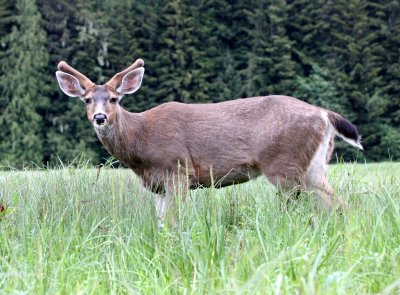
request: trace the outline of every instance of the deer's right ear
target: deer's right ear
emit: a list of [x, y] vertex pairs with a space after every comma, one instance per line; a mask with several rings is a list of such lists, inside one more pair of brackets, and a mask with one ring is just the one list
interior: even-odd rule
[[84, 95], [85, 91], [82, 87], [77, 79], [73, 76], [69, 74], [65, 73], [61, 71], [57, 71], [56, 74], [57, 79], [60, 87], [63, 92], [67, 95], [73, 97], [80, 97]]

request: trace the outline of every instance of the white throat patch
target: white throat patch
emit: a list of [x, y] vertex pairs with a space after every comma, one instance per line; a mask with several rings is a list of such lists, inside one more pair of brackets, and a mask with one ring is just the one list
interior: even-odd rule
[[99, 125], [95, 123], [93, 124], [94, 128], [94, 129], [97, 135], [100, 139], [103, 138], [108, 138], [112, 136], [112, 129], [110, 125], [106, 124], [102, 125]]

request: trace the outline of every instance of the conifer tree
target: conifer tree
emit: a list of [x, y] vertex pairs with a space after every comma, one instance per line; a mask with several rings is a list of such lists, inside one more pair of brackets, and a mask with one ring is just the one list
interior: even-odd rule
[[202, 13], [205, 26], [202, 30], [206, 32], [203, 36], [202, 44], [206, 45], [205, 49], [206, 53], [205, 56], [210, 56], [211, 60], [207, 63], [207, 68], [211, 74], [208, 79], [209, 83], [209, 90], [213, 101], [220, 101], [243, 97], [245, 94], [246, 77], [242, 70], [246, 68], [246, 56], [249, 46], [248, 28], [250, 25], [246, 18], [246, 13], [247, 9], [251, 9], [250, 3], [242, 0], [233, 2], [220, 0], [206, 3]]
[[239, 97], [241, 92], [243, 88], [243, 82], [237, 70], [236, 71], [237, 66], [230, 51], [226, 51], [223, 61], [223, 68], [219, 69], [218, 76], [216, 81], [221, 88], [220, 93], [214, 97], [214, 101], [217, 102], [231, 100]]
[[399, 81], [400, 73], [400, 62], [398, 49], [400, 48], [400, 1], [385, 1], [371, 0], [370, 6], [375, 20], [379, 20], [376, 30], [380, 33], [380, 37], [379, 41], [383, 47], [381, 53], [384, 53], [384, 57], [379, 65], [379, 71], [377, 74], [382, 77], [384, 87], [380, 87], [386, 94], [388, 98], [386, 111], [384, 116], [388, 125], [384, 127], [381, 143], [385, 152], [384, 157], [388, 157], [392, 159], [400, 159], [400, 85]]
[[295, 80], [295, 67], [291, 57], [292, 49], [292, 43], [287, 36], [286, 31], [286, 24], [288, 21], [287, 6], [285, 1], [277, 0], [263, 0], [259, 1], [254, 1], [254, 8], [246, 13], [248, 21], [251, 25], [248, 29], [248, 35], [250, 36], [249, 47], [247, 54], [248, 65], [246, 71], [246, 96], [277, 94], [282, 94], [293, 95]]
[[[0, 0], [0, 40], [6, 36], [9, 31], [9, 27], [12, 20], [12, 8], [9, 1], [5, 0]], [[5, 46], [1, 44], [0, 48]]]
[[157, 44], [159, 48], [158, 57], [157, 70], [159, 74], [159, 87], [155, 91], [155, 95], [160, 99], [156, 102], [178, 101], [183, 102], [187, 101], [188, 95], [184, 88], [185, 78], [185, 70], [190, 66], [186, 50], [187, 46], [190, 46], [191, 39], [185, 26], [185, 16], [187, 9], [184, 4], [184, 0], [174, 0], [170, 1], [166, 1], [162, 10], [158, 29], [160, 34]]
[[[8, 43], [5, 37], [10, 33], [13, 21], [12, 14], [13, 13], [12, 9], [12, 5], [8, 1], [4, 0], [0, 0], [0, 61], [7, 57], [6, 51], [7, 53]], [[3, 96], [0, 96], [0, 114], [4, 109], [7, 103], [7, 98]], [[0, 77], [4, 75], [0, 66]], [[1, 83], [0, 86], [0, 93], [3, 92], [1, 88]]]
[[326, 38], [329, 34], [326, 30], [327, 22], [327, 16], [323, 12], [325, 0], [317, 0], [313, 1], [303, 0], [288, 0], [288, 22], [286, 23], [287, 35], [292, 42], [293, 55], [298, 69], [298, 73], [306, 76], [310, 74], [314, 65], [321, 69], [325, 67], [324, 63], [324, 59], [321, 59], [321, 51], [324, 46]]
[[363, 143], [366, 149], [370, 150], [372, 146], [380, 146], [380, 149], [370, 154], [370, 158], [375, 159], [382, 157], [387, 153], [381, 143], [381, 137], [386, 125], [384, 115], [387, 110], [389, 99], [384, 90], [384, 83], [379, 73], [380, 67], [383, 63], [381, 52], [384, 52], [379, 38], [380, 20], [370, 15], [370, 8], [367, 2], [361, 0], [343, 1], [345, 0], [329, 2], [324, 8], [323, 13], [329, 16], [327, 29], [329, 33], [324, 50], [324, 56], [338, 87], [340, 93], [347, 101], [351, 110], [348, 114], [349, 119], [355, 122], [364, 136]]
[[0, 153], [1, 157], [0, 161], [1, 165], [9, 165], [13, 167], [20, 168], [33, 162], [40, 165], [43, 159], [43, 122], [39, 112], [47, 106], [48, 99], [43, 94], [45, 77], [43, 73], [48, 61], [48, 56], [45, 46], [45, 33], [41, 28], [41, 17], [34, 1], [24, 0], [18, 0], [16, 4], [16, 23], [11, 32], [6, 38], [9, 45], [6, 53], [8, 58], [2, 58], [0, 64], [3, 74], [0, 81], [2, 91], [1, 95], [7, 98], [7, 104], [0, 115], [0, 123], [2, 127], [0, 131]]

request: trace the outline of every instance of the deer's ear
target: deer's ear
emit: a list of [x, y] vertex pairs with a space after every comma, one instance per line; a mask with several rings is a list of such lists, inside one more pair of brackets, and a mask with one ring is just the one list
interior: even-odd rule
[[136, 92], [139, 88], [141, 84], [144, 73], [144, 69], [145, 68], [141, 67], [127, 73], [123, 78], [121, 84], [117, 87], [116, 91], [121, 95], [126, 94], [130, 94]]
[[63, 92], [67, 95], [73, 97], [80, 97], [84, 95], [85, 91], [82, 87], [77, 79], [73, 76], [69, 74], [65, 73], [61, 71], [57, 71], [56, 74], [57, 79], [60, 87]]

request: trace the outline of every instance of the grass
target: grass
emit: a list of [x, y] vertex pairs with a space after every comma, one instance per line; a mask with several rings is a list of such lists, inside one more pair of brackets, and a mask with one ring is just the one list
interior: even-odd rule
[[391, 294], [400, 292], [400, 164], [387, 163], [383, 164], [343, 164], [330, 166], [330, 179], [336, 190], [350, 205], [342, 214], [335, 212], [322, 212], [316, 208], [316, 200], [305, 193], [287, 206], [282, 206], [275, 189], [262, 178], [240, 185], [219, 189], [193, 190], [187, 204], [180, 204], [178, 227], [157, 229], [152, 194], [142, 190], [139, 181], [130, 170], [116, 169], [103, 169], [96, 182], [97, 170], [84, 167], [77, 169], [67, 167], [40, 171], [0, 172], [0, 202], [7, 206], [0, 214], [0, 293], [21, 294], [212, 294], [220, 293], [229, 294], [354, 294], [377, 293]]

